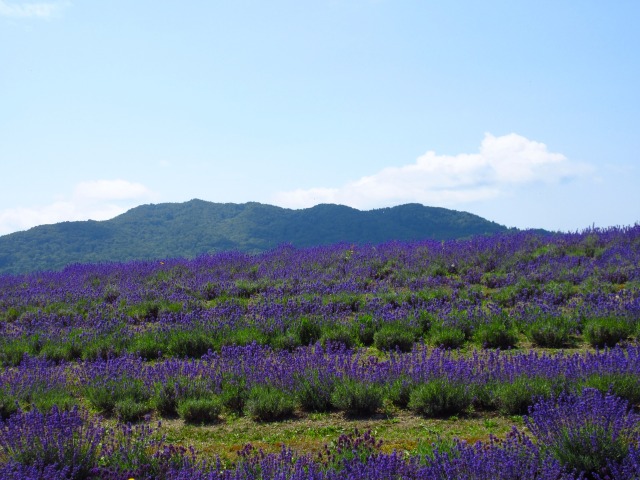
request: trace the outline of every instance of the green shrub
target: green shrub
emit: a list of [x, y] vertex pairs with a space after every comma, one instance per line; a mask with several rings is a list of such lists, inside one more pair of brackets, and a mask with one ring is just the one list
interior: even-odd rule
[[155, 382], [153, 389], [153, 393], [151, 399], [151, 405], [157, 410], [159, 414], [166, 417], [175, 415], [177, 414], [178, 394], [176, 390], [175, 380], [171, 379], [164, 382]]
[[374, 334], [374, 345], [380, 350], [393, 350], [398, 349], [403, 352], [409, 352], [413, 347], [416, 336], [414, 330], [406, 325], [396, 324], [387, 324]]
[[5, 322], [13, 322], [19, 318], [21, 314], [20, 310], [14, 307], [8, 307], [4, 312], [0, 312], [0, 321]]
[[473, 407], [482, 410], [495, 410], [497, 407], [495, 403], [495, 390], [498, 382], [490, 381], [489, 382], [473, 383], [469, 385], [470, 393], [473, 399]]
[[340, 472], [344, 469], [346, 465], [353, 464], [354, 459], [365, 465], [372, 457], [377, 456], [381, 451], [382, 441], [377, 441], [370, 430], [362, 434], [356, 429], [351, 433], [347, 434], [343, 434], [335, 441], [328, 444], [325, 449], [321, 457], [328, 470], [335, 472]]
[[148, 401], [139, 401], [131, 397], [127, 397], [116, 402], [113, 409], [113, 413], [120, 421], [129, 423], [130, 422], [136, 422], [141, 420], [151, 412], [152, 408]]
[[328, 411], [332, 408], [331, 397], [334, 386], [334, 378], [330, 375], [322, 375], [322, 372], [316, 371], [310, 371], [296, 377], [296, 392], [298, 400], [302, 409], [313, 412], [324, 412]]
[[272, 421], [282, 419], [292, 415], [296, 406], [295, 400], [293, 396], [272, 386], [261, 385], [253, 387], [250, 391], [246, 402], [245, 409], [248, 415], [253, 419], [259, 421]]
[[462, 413], [470, 407], [473, 399], [470, 390], [468, 386], [458, 382], [453, 382], [444, 378], [439, 378], [416, 386], [411, 393], [408, 407], [416, 413], [429, 417], [438, 417], [458, 414]]
[[374, 413], [383, 406], [385, 391], [384, 387], [376, 383], [366, 382], [346, 378], [341, 380], [336, 381], [331, 398], [332, 405], [336, 408], [345, 412], [351, 415], [368, 415]]
[[17, 398], [12, 395], [5, 390], [0, 388], [0, 420], [4, 420], [6, 419], [18, 411], [18, 405]]
[[409, 378], [404, 377], [396, 380], [389, 387], [388, 397], [394, 405], [403, 408], [407, 406], [410, 400], [410, 396], [416, 385], [414, 381]]
[[153, 387], [153, 394], [151, 398], [151, 403], [156, 410], [163, 416], [172, 416], [177, 414], [177, 407], [179, 402], [188, 399], [197, 399], [210, 397], [214, 392], [213, 380], [202, 378], [192, 378], [180, 376], [167, 379], [163, 382], [156, 382]]
[[141, 380], [120, 379], [104, 382], [96, 382], [85, 387], [84, 394], [89, 403], [100, 412], [107, 415], [114, 413], [115, 409], [117, 403], [128, 399], [135, 402], [144, 403], [150, 399], [150, 392], [147, 391]]
[[127, 351], [130, 353], [137, 354], [147, 360], [153, 360], [162, 357], [163, 353], [167, 351], [167, 342], [166, 333], [162, 333], [158, 331], [147, 331], [136, 335], [135, 335], [127, 347]]
[[537, 320], [530, 325], [526, 331], [526, 334], [530, 341], [536, 345], [543, 348], [562, 348], [570, 346], [574, 343], [572, 327], [569, 321], [563, 317], [549, 317]]
[[89, 340], [83, 345], [81, 357], [84, 360], [94, 360], [101, 359], [105, 360], [111, 357], [120, 356], [125, 349], [125, 341], [121, 335], [96, 335], [95, 337]]
[[140, 322], [147, 322], [157, 320], [160, 312], [161, 306], [159, 302], [150, 300], [151, 301], [146, 301], [136, 304], [130, 305], [127, 309], [127, 314], [132, 318]]
[[437, 322], [436, 315], [432, 313], [425, 310], [422, 310], [418, 312], [416, 319], [419, 326], [423, 334], [428, 334], [433, 325]]
[[296, 329], [297, 336], [299, 337], [301, 344], [305, 346], [316, 343], [320, 338], [322, 334], [321, 328], [318, 322], [306, 317], [302, 317]]
[[505, 322], [501, 320], [495, 320], [485, 324], [480, 324], [474, 333], [474, 338], [478, 344], [485, 348], [498, 348], [505, 349], [513, 347], [518, 343], [518, 334], [515, 328], [508, 324], [511, 322]]
[[233, 345], [244, 346], [253, 343], [264, 345], [268, 343], [268, 336], [263, 331], [253, 327], [246, 327], [229, 331], [221, 338], [221, 346], [228, 346]]
[[580, 392], [586, 387], [594, 388], [599, 390], [604, 393], [611, 393], [626, 400], [632, 405], [636, 405], [640, 404], [640, 378], [635, 373], [610, 373], [606, 374], [594, 374], [590, 376], [583, 381], [578, 383], [576, 390]]
[[462, 329], [453, 327], [447, 327], [439, 325], [433, 327], [430, 333], [430, 343], [438, 347], [450, 349], [460, 348], [465, 343], [466, 339], [465, 333]]
[[217, 340], [214, 334], [199, 329], [185, 330], [176, 330], [171, 331], [168, 335], [167, 346], [167, 352], [172, 357], [187, 358], [199, 358], [206, 354], [209, 350], [215, 349]]
[[0, 347], [0, 361], [2, 365], [10, 367], [19, 365], [26, 354], [32, 356], [37, 355], [42, 347], [42, 342], [37, 335], [31, 335], [3, 341]]
[[41, 412], [46, 413], [50, 412], [55, 405], [60, 411], [67, 411], [78, 405], [78, 399], [74, 398], [68, 390], [64, 390], [60, 388], [55, 388], [51, 389], [45, 389], [31, 395], [30, 402], [32, 406]]
[[333, 326], [324, 330], [320, 340], [321, 343], [324, 347], [330, 343], [337, 344], [342, 344], [348, 348], [353, 348], [357, 343], [354, 332], [344, 326]]
[[625, 318], [612, 316], [592, 319], [586, 322], [583, 331], [584, 337], [593, 347], [602, 348], [606, 346], [613, 347], [619, 342], [628, 338], [633, 333], [633, 328], [630, 322]]
[[497, 385], [494, 391], [494, 403], [496, 407], [501, 413], [509, 415], [521, 415], [527, 413], [529, 406], [533, 405], [537, 399], [546, 399], [551, 397], [556, 391], [554, 384], [550, 379], [539, 377], [532, 377], [522, 376], [517, 378], [511, 383], [502, 383]]
[[248, 396], [248, 392], [243, 379], [230, 379], [223, 382], [222, 391], [220, 395], [220, 399], [224, 407], [231, 412], [239, 414], [243, 412]]
[[82, 357], [83, 347], [79, 342], [74, 339], [64, 340], [47, 342], [42, 348], [40, 353], [48, 359], [57, 363], [64, 361], [69, 361], [81, 358]]
[[374, 342], [374, 336], [378, 330], [379, 326], [377, 320], [376, 322], [371, 314], [364, 314], [359, 316], [353, 324], [354, 337], [359, 341], [359, 343], [365, 346], [371, 346]]
[[[629, 456], [630, 450], [637, 447], [638, 437], [638, 416], [624, 399], [587, 388], [577, 395], [567, 394], [536, 402], [525, 419], [525, 424], [541, 448], [542, 453], [554, 458], [568, 471], [581, 472], [581, 478], [590, 479], [594, 478], [637, 479], [637, 454]], [[624, 461], [631, 468], [618, 468]], [[612, 467], [619, 472], [612, 471]]]
[[177, 406], [178, 415], [187, 423], [208, 423], [217, 421], [222, 409], [222, 404], [221, 399], [215, 396], [212, 396], [207, 398], [187, 399], [179, 402]]
[[282, 350], [293, 351], [298, 347], [302, 345], [302, 343], [297, 333], [293, 331], [281, 333], [270, 338], [269, 344], [273, 349], [278, 350]]

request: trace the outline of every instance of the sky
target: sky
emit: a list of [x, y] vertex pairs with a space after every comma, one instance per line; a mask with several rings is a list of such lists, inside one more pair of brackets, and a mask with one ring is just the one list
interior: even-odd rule
[[222, 0], [162, 1], [0, 0], [0, 235], [60, 221], [109, 219], [137, 205], [198, 199], [226, 203], [260, 202], [296, 209], [332, 202], [364, 210], [414, 203], [470, 212], [509, 227], [578, 231], [593, 227], [625, 226], [640, 223], [640, 3], [636, 0], [437, 1], [433, 0]]

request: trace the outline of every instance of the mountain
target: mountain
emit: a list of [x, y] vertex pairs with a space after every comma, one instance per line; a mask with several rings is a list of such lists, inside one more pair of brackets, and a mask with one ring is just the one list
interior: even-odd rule
[[426, 239], [442, 240], [492, 234], [508, 231], [506, 227], [469, 213], [414, 204], [364, 211], [340, 205], [324, 204], [302, 210], [294, 210], [252, 202], [243, 204], [213, 203], [195, 199], [184, 203], [168, 203], [136, 207], [119, 216], [107, 221], [78, 221], [39, 226], [26, 231], [0, 236], [0, 273], [23, 273], [40, 270], [55, 270], [71, 263], [84, 263], [186, 257], [229, 250], [256, 253], [266, 251], [286, 242], [298, 247], [305, 247], [343, 242], [360, 244], [367, 243], [375, 244], [393, 240], [406, 241]]

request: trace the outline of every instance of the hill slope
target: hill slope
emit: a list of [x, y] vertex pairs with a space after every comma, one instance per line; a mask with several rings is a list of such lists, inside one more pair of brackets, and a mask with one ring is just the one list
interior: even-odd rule
[[52, 270], [61, 268], [70, 263], [79, 263], [196, 256], [200, 254], [231, 250], [256, 253], [271, 249], [283, 243], [289, 243], [297, 247], [305, 247], [343, 242], [354, 243], [380, 243], [392, 240], [449, 239], [491, 234], [507, 231], [506, 227], [469, 213], [413, 204], [367, 211], [361, 211], [345, 206], [325, 204], [306, 209], [294, 210], [252, 202], [244, 204], [225, 204], [192, 200], [188, 202], [138, 206], [111, 220], [67, 222], [42, 226], [0, 237], [0, 273], [21, 273], [39, 270]]

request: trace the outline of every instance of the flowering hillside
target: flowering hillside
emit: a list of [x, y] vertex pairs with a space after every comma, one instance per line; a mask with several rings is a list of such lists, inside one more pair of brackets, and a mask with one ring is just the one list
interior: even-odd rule
[[[459, 241], [431, 241], [360, 246], [345, 244], [305, 249], [283, 247], [258, 255], [228, 253], [185, 259], [71, 266], [62, 271], [0, 277], [0, 461], [3, 478], [459, 478], [638, 478], [640, 465], [637, 409], [640, 400], [640, 226], [548, 236], [525, 232]], [[382, 419], [415, 422], [447, 420], [443, 435], [426, 432], [418, 439], [397, 433], [397, 449], [388, 450], [369, 434], [345, 433], [319, 453], [307, 434], [300, 450], [282, 446], [263, 453], [247, 445], [235, 459], [197, 438], [240, 423], [261, 435], [276, 421], [283, 429], [319, 419], [371, 424]], [[487, 426], [513, 421], [515, 430], [498, 438], [491, 432], [454, 435], [448, 431], [476, 420]], [[148, 422], [163, 422], [157, 429]]]

